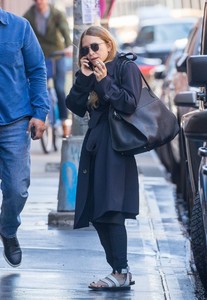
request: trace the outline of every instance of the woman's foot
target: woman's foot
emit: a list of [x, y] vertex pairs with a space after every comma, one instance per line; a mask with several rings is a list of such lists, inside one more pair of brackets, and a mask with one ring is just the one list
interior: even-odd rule
[[104, 280], [100, 279], [98, 282], [93, 282], [89, 285], [92, 287], [109, 287], [109, 285], [105, 282], [105, 278], [106, 280], [110, 275], [110, 277], [113, 281], [113, 278], [111, 278], [112, 275], [119, 283], [119, 285], [123, 285], [125, 283], [127, 274], [111, 273], [113, 274], [111, 274], [103, 279]]
[[113, 273], [104, 278], [99, 280], [98, 282], [92, 282], [89, 286], [89, 288], [96, 290], [101, 290], [114, 289], [118, 290], [123, 289], [130, 289], [130, 286], [136, 282], [132, 281], [132, 277], [131, 273], [128, 272], [123, 274], [124, 273], [120, 273], [116, 272], [117, 273]]

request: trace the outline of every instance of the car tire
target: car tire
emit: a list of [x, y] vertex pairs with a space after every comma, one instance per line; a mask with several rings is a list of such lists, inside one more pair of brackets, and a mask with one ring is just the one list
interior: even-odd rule
[[202, 214], [202, 210], [199, 193], [197, 194], [194, 200], [194, 204], [192, 212], [191, 223], [191, 242], [192, 250], [196, 267], [200, 278], [203, 285], [206, 290], [207, 290], [207, 251], [206, 238], [205, 231]]

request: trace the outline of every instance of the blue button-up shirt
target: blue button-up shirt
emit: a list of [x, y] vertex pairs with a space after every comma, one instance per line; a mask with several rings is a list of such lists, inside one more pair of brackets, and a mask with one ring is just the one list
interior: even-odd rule
[[36, 37], [28, 21], [25, 19], [4, 11], [0, 8], [0, 125], [4, 125], [12, 123], [27, 116], [36, 118], [44, 121], [49, 110], [49, 103], [47, 91], [46, 72], [44, 57], [42, 50]]

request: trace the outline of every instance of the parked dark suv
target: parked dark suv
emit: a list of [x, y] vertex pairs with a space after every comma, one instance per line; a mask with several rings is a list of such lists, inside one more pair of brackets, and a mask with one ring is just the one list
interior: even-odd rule
[[188, 176], [190, 181], [189, 187], [193, 196], [193, 200], [190, 204], [191, 208], [191, 214], [190, 233], [192, 245], [192, 249], [196, 266], [202, 282], [206, 290], [207, 288], [207, 2], [205, 2], [202, 28], [201, 49], [201, 55], [193, 56], [189, 57], [187, 61], [187, 72], [189, 85], [193, 87], [199, 88], [199, 92], [183, 92], [178, 95], [175, 100], [177, 105], [187, 105], [197, 107], [199, 108], [182, 116], [181, 122], [187, 166], [187, 171], [186, 176]]
[[[202, 27], [202, 18], [196, 24], [191, 32], [185, 47], [183, 47], [183, 40], [177, 40], [174, 48], [174, 52], [171, 53], [166, 62], [165, 66], [162, 67], [161, 71], [155, 69], [154, 77], [158, 80], [162, 78], [163, 81], [160, 94], [156, 93], [168, 107], [177, 116], [179, 123], [183, 115], [190, 111], [195, 110], [195, 103], [184, 106], [175, 106], [174, 101], [175, 97], [178, 93], [186, 91], [187, 96], [195, 88], [189, 87], [187, 76], [187, 70], [186, 63], [189, 56], [200, 54], [201, 35]], [[157, 149], [157, 152], [162, 162], [170, 174], [172, 180], [177, 186], [177, 192], [186, 202], [188, 205], [189, 193], [188, 194], [189, 188], [188, 189], [189, 182], [186, 176], [186, 166], [184, 149], [182, 139], [182, 130], [179, 135], [171, 142]], [[157, 87], [160, 85], [155, 83]]]

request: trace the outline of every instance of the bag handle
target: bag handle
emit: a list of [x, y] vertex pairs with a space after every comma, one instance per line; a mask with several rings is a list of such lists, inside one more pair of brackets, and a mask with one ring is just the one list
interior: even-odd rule
[[141, 76], [147, 87], [149, 91], [152, 91], [151, 88], [148, 83], [141, 71], [138, 66], [137, 66]]
[[[125, 63], [128, 63], [130, 61], [135, 61], [137, 57], [138, 56], [131, 52], [127, 53], [121, 53], [119, 57], [119, 58], [123, 58], [121, 64], [119, 72], [119, 81], [121, 84], [121, 78], [122, 70], [124, 67]], [[152, 92], [152, 90], [144, 76], [141, 71], [139, 67], [137, 66], [138, 69], [142, 78], [142, 79], [146, 85], [149, 91]]]

